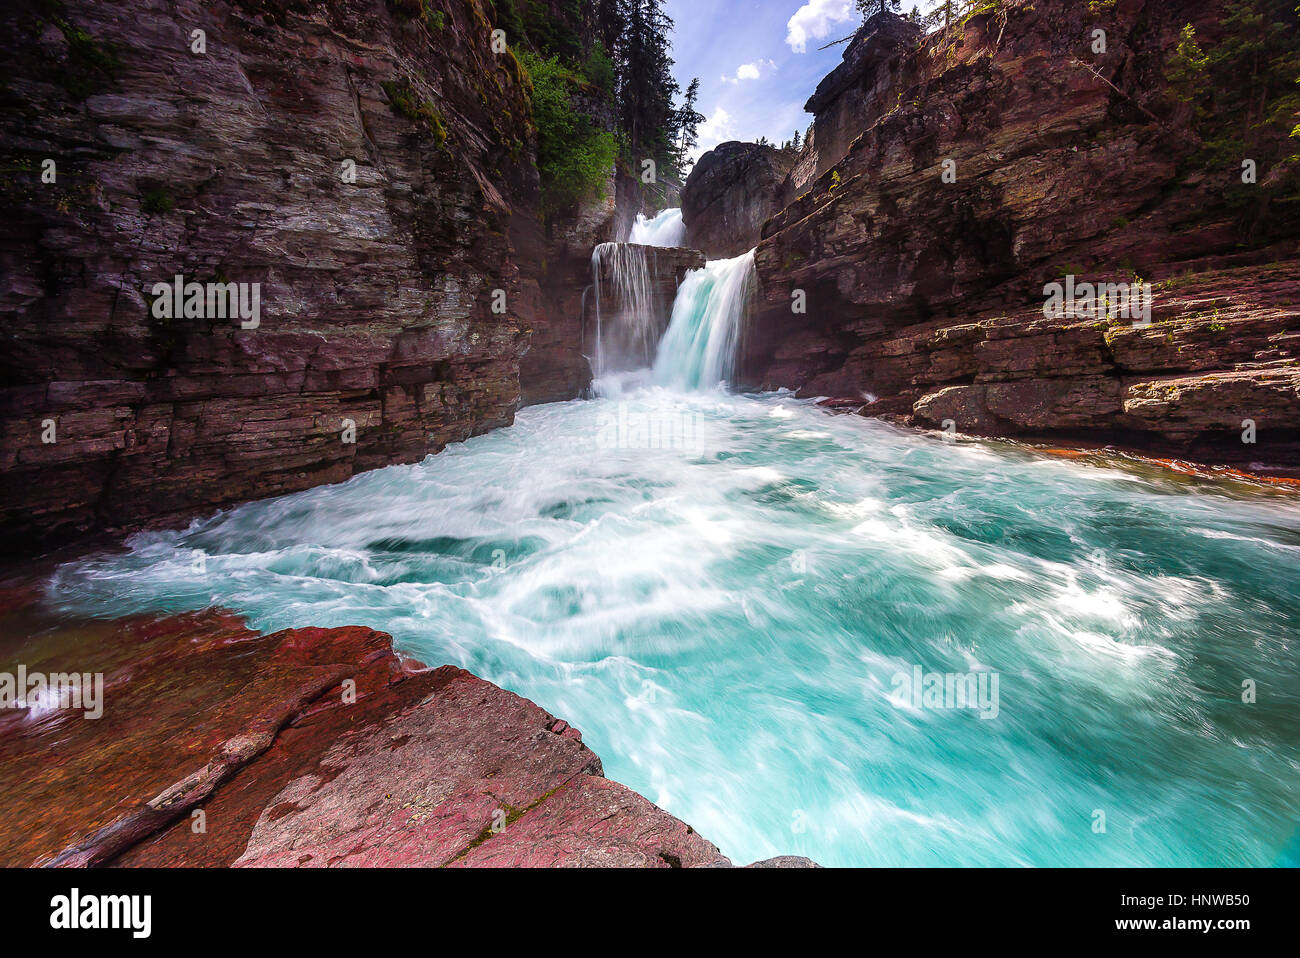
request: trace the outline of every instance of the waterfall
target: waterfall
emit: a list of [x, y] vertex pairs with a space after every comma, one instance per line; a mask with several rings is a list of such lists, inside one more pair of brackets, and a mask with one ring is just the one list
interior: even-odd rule
[[[594, 376], [598, 379], [612, 372], [646, 367], [651, 363], [659, 331], [656, 327], [653, 290], [648, 259], [654, 253], [645, 246], [603, 242], [594, 248], [592, 258], [595, 322], [595, 356], [589, 357]], [[608, 279], [601, 277], [607, 271]]]
[[678, 290], [669, 326], [660, 344], [654, 367], [654, 380], [661, 385], [687, 389], [712, 388], [733, 378], [742, 325], [752, 302], [756, 285], [754, 254], [752, 250], [740, 257], [707, 262], [704, 268], [688, 273]]
[[681, 247], [684, 241], [685, 229], [681, 209], [665, 209], [650, 219], [641, 214], [637, 215], [629, 239], [629, 243], [657, 247]]

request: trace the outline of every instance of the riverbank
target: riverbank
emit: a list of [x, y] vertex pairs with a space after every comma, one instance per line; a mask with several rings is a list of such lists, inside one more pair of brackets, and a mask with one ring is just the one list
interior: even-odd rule
[[76, 710], [14, 709], [0, 716], [0, 814], [9, 825], [0, 838], [0, 864], [14, 866], [589, 866], [674, 867], [727, 866], [732, 863], [692, 828], [602, 774], [602, 761], [583, 743], [581, 732], [533, 703], [452, 666], [430, 669], [393, 651], [390, 636], [368, 628], [293, 629], [266, 635], [248, 629], [238, 616], [219, 610], [71, 624], [44, 616], [30, 587], [0, 592], [4, 661], [21, 660], [28, 674], [102, 673], [102, 716], [91, 720]]
[[[1170, 865], [1275, 862], [1293, 835], [1284, 770], [1294, 759], [1294, 655], [1300, 513], [1293, 495], [1242, 482], [1214, 482], [1119, 459], [1074, 460], [1003, 442], [948, 442], [866, 418], [834, 415], [789, 395], [745, 396], [650, 387], [599, 400], [529, 407], [515, 423], [415, 465], [378, 470], [343, 483], [219, 513], [182, 530], [139, 534], [119, 549], [64, 562], [43, 581], [48, 607], [71, 619], [228, 607], [264, 634], [302, 626], [365, 626], [394, 636], [398, 648], [427, 663], [451, 663], [539, 704], [579, 729], [609, 777], [697, 829], [735, 862], [795, 852], [827, 865]], [[924, 673], [999, 676], [996, 717], [959, 709], [901, 709], [890, 690], [919, 665]], [[1102, 807], [1111, 819], [1110, 837], [1097, 841], [1088, 816]], [[1244, 677], [1258, 685], [1258, 703], [1241, 700]], [[1244, 786], [1258, 798], [1243, 805], [1234, 796]]]

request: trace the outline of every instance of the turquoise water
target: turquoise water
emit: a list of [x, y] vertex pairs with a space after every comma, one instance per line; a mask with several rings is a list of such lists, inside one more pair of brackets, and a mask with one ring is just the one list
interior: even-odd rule
[[[51, 601], [69, 611], [101, 615], [222, 605], [246, 613], [257, 627], [362, 624], [392, 632], [399, 646], [431, 664], [454, 663], [530, 698], [580, 727], [609, 774], [686, 820], [739, 863], [782, 853], [806, 854], [828, 865], [1270, 865], [1294, 856], [1300, 786], [1300, 510], [1294, 500], [1038, 457], [1003, 446], [949, 443], [776, 395], [740, 396], [650, 387], [613, 398], [524, 409], [515, 426], [467, 441], [417, 465], [392, 467], [285, 498], [253, 503], [174, 532], [135, 535], [126, 552], [63, 566], [48, 587]], [[900, 698], [895, 676], [923, 672], [998, 675], [997, 717]], [[1242, 704], [1242, 680], [1257, 682], [1258, 702]]]
[[735, 258], [708, 262], [704, 268], [688, 272], [678, 290], [668, 328], [658, 346], [653, 372], [655, 382], [668, 387], [687, 390], [716, 387], [732, 379], [741, 326], [755, 290], [754, 250]]

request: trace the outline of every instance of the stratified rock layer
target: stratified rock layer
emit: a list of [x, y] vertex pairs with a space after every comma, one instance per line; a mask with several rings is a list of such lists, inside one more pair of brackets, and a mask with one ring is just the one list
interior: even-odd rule
[[[921, 40], [895, 17], [873, 17], [808, 104], [816, 112], [815, 135], [792, 176], [816, 176], [804, 192], [768, 221], [756, 257], [762, 300], [759, 318], [744, 340], [743, 381], [862, 402], [865, 412], [974, 434], [1057, 437], [1119, 444], [1182, 457], [1292, 469], [1300, 464], [1300, 357], [1295, 352], [1300, 279], [1293, 222], [1280, 207], [1258, 236], [1244, 238], [1227, 196], [1240, 171], [1198, 169], [1199, 143], [1169, 90], [1164, 64], [1186, 23], [1210, 44], [1222, 33], [1219, 4], [1122, 0], [1101, 10], [1049, 0], [1012, 0]], [[1082, 282], [1156, 281], [1151, 325], [1134, 325], [1133, 317], [1047, 318], [1044, 287], [1069, 275]], [[1106, 28], [1106, 53], [1090, 51], [1094, 28]]]
[[[448, 0], [433, 18], [419, 16], [422, 5], [374, 0], [276, 3], [244, 0], [222, 5], [152, 0], [110, 5], [79, 0], [20, 0], [0, 13], [0, 47], [7, 64], [0, 138], [10, 162], [0, 210], [0, 548], [30, 550], [35, 538], [55, 539], [302, 489], [386, 464], [414, 461], [453, 442], [510, 422], [519, 399], [518, 363], [538, 309], [537, 261], [522, 271], [514, 243], [527, 234], [536, 191], [527, 100], [514, 55], [495, 53], [481, 0]], [[181, 275], [188, 281], [260, 284], [260, 326], [245, 329], [237, 319], [157, 318], [152, 311], [152, 285]], [[55, 162], [55, 182], [41, 181], [45, 159]], [[205, 53], [194, 52], [193, 30], [204, 31]]]

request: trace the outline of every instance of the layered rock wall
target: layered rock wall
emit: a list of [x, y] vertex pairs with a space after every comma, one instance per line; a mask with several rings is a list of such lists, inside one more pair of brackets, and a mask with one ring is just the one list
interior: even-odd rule
[[[126, 526], [344, 479], [361, 470], [418, 459], [453, 442], [510, 422], [520, 398], [518, 364], [538, 313], [541, 249], [530, 217], [537, 191], [527, 100], [515, 57], [494, 52], [481, 0], [182, 3], [147, 0], [118, 5], [72, 0], [22, 0], [0, 13], [0, 47], [9, 66], [1, 137], [8, 160], [0, 226], [0, 545], [12, 550], [101, 528]], [[236, 319], [156, 313], [154, 283], [259, 284], [261, 311], [254, 329]]]
[[[1077, 436], [1241, 461], [1296, 462], [1300, 404], [1296, 379], [1296, 237], [1280, 219], [1260, 235], [1245, 237], [1228, 198], [1242, 171], [1198, 167], [1200, 143], [1165, 78], [1167, 60], [1189, 22], [1208, 45], [1222, 34], [1217, 4], [1124, 0], [1096, 13], [1085, 5], [1012, 1], [921, 41], [898, 28], [880, 42], [861, 36], [810, 102], [818, 117], [801, 169], [815, 153], [820, 176], [767, 224], [756, 257], [762, 292], [761, 315], [746, 340], [742, 378], [753, 384], [861, 400], [868, 412], [980, 434]], [[1069, 276], [1083, 282], [1156, 281], [1152, 326], [1106, 316], [1047, 318], [1043, 287]], [[1245, 419], [1258, 425], [1258, 444], [1242, 443]], [[843, 156], [835, 157], [853, 118], [859, 129]], [[1106, 53], [1091, 50], [1097, 28], [1106, 29]]]

